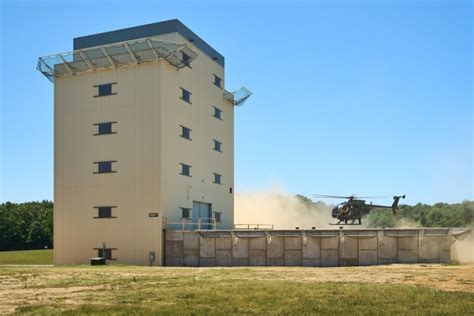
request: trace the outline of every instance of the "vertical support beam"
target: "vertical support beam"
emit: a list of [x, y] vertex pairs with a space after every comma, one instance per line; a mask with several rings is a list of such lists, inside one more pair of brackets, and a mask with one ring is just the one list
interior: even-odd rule
[[74, 74], [73, 70], [72, 69], [68, 63], [62, 56], [63, 55], [59, 54], [57, 55], [59, 60], [63, 63], [67, 71], [72, 75]]
[[117, 65], [115, 61], [114, 61], [110, 55], [106, 50], [104, 47], [100, 47], [101, 50], [104, 55], [110, 64], [112, 66], [117, 67]]
[[129, 54], [129, 55], [134, 62], [134, 63], [138, 63], [139, 61], [129, 46], [125, 41], [124, 46]]
[[148, 46], [152, 51], [152, 52], [156, 59], [157, 58], [158, 60], [159, 56], [158, 54], [152, 45], [149, 39], [146, 39], [146, 42]]
[[78, 52], [80, 56], [86, 64], [91, 70], [95, 70], [95, 68], [91, 61], [89, 59], [83, 51], [78, 51]]

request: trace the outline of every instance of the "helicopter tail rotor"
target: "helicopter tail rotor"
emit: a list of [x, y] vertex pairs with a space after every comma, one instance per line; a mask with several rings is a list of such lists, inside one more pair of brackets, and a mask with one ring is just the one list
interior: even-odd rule
[[394, 201], [392, 205], [392, 209], [393, 215], [396, 215], [396, 210], [398, 209], [398, 205], [400, 198], [405, 198], [405, 195], [401, 195], [403, 196], [393, 196]]

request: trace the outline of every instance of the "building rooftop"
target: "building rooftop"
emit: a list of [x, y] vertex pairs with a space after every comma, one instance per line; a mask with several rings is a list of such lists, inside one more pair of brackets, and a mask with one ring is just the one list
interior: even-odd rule
[[190, 41], [200, 50], [214, 60], [219, 64], [224, 67], [224, 57], [180, 21], [177, 19], [174, 19], [165, 21], [128, 28], [96, 34], [74, 38], [73, 43], [73, 50], [78, 50], [93, 47], [101, 46], [114, 43], [121, 42], [156, 36], [164, 34], [177, 32]]
[[[189, 65], [198, 55], [195, 47], [213, 59], [220, 65], [224, 66], [224, 57], [178, 20], [174, 19], [167, 21], [81, 37], [74, 38], [74, 51], [39, 57], [36, 69], [52, 82], [58, 77], [70, 76], [81, 73], [154, 61], [163, 59], [179, 69]], [[243, 105], [252, 94], [247, 88], [243, 87], [235, 91], [231, 92], [224, 90], [223, 97], [234, 105], [239, 106]], [[193, 44], [181, 43], [158, 38], [158, 35], [176, 32], [180, 34]]]

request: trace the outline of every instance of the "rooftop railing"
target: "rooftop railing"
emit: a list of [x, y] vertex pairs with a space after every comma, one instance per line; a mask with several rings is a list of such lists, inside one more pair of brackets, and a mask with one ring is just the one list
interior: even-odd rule
[[185, 218], [174, 219], [170, 218], [163, 218], [163, 228], [171, 230], [216, 230], [218, 226], [219, 222], [217, 222], [215, 218], [197, 218], [199, 219]]
[[163, 40], [152, 37], [110, 44], [42, 57], [39, 58], [36, 69], [53, 82], [56, 77], [68, 76], [80, 73], [141, 63], [154, 61], [160, 59], [164, 59], [179, 69], [189, 65], [198, 55], [195, 51], [190, 48], [187, 44]]
[[234, 230], [272, 230], [274, 229], [274, 225], [272, 224], [234, 224]]

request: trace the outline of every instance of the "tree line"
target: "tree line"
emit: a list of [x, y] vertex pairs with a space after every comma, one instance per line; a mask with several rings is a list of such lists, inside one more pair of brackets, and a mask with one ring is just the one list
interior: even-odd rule
[[474, 219], [474, 201], [464, 201], [461, 203], [450, 204], [446, 203], [437, 203], [433, 205], [429, 205], [420, 203], [412, 206], [408, 205], [401, 205], [395, 215], [389, 210], [373, 210], [367, 217], [369, 227], [395, 227], [399, 226], [428, 227], [472, 227]]
[[13, 203], [7, 202], [0, 205], [0, 251], [53, 248], [53, 202], [47, 200], [40, 202]]
[[[40, 202], [13, 203], [7, 202], [0, 205], [0, 251], [53, 248], [53, 202], [47, 200]], [[373, 210], [365, 220], [368, 227], [395, 227], [400, 226], [423, 227], [472, 227], [474, 219], [474, 201], [466, 201], [454, 204], [440, 203], [432, 205], [423, 204], [409, 205], [401, 205], [395, 216], [390, 210]], [[332, 206], [319, 201], [315, 202], [299, 194], [298, 199], [307, 206], [309, 211], [313, 209], [323, 209], [329, 213]]]

